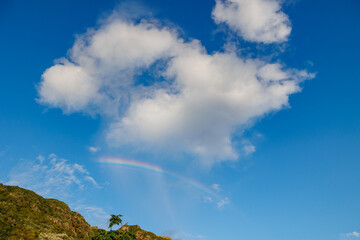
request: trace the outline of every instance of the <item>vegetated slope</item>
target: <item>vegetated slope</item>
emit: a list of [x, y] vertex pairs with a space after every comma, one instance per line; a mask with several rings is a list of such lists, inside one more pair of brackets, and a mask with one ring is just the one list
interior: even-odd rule
[[119, 230], [110, 232], [95, 227], [91, 227], [79, 213], [71, 211], [67, 204], [58, 200], [52, 199], [46, 199], [29, 190], [14, 186], [7, 186], [0, 183], [0, 240], [31, 240], [35, 239], [52, 240], [104, 239], [134, 240], [172, 240], [168, 237], [160, 237], [150, 232], [142, 230], [139, 226], [124, 225]]
[[121, 226], [120, 233], [124, 233], [128, 232], [134, 234], [137, 240], [138, 239], [142, 239], [147, 240], [147, 239], [152, 240], [172, 240], [168, 237], [160, 237], [151, 232], [142, 230], [138, 225], [131, 225], [133, 226], [127, 225]]
[[93, 240], [172, 240], [171, 238], [158, 236], [151, 232], [143, 230], [137, 225], [129, 225], [125, 224], [119, 229], [115, 231], [106, 231], [102, 229], [94, 229], [94, 236], [90, 239]]
[[86, 239], [93, 234], [91, 227], [79, 213], [71, 211], [66, 203], [53, 199], [46, 199], [29, 190], [13, 186], [6, 186], [0, 183], [0, 239], [12, 240], [19, 239]]

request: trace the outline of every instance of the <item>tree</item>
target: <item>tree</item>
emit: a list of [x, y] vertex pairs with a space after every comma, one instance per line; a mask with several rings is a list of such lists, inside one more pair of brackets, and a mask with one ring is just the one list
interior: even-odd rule
[[121, 225], [122, 227], [122, 218], [123, 216], [119, 214], [120, 215], [111, 215], [110, 219], [108, 221], [108, 228], [112, 229], [109, 232], [105, 230], [101, 229], [99, 229], [95, 230], [94, 235], [89, 239], [94, 240], [135, 240], [136, 238], [134, 234], [133, 233], [125, 232], [125, 233], [119, 230], [115, 231], [112, 230], [113, 225]]
[[124, 217], [120, 214], [118, 215], [114, 215], [112, 214], [110, 219], [109, 222], [109, 227], [111, 230], [114, 225], [119, 225], [119, 223], [122, 227], [122, 221], [121, 217]]

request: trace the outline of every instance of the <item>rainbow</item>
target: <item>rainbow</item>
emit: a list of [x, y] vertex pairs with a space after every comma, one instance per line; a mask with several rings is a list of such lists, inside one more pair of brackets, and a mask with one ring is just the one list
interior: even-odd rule
[[196, 181], [166, 170], [162, 169], [161, 167], [143, 162], [138, 161], [119, 158], [105, 157], [103, 157], [98, 160], [99, 163], [106, 165], [113, 165], [127, 167], [134, 169], [138, 169], [156, 173], [170, 177], [185, 183], [194, 188], [209, 195], [218, 199], [220, 199], [220, 197], [213, 191], [211, 189]]

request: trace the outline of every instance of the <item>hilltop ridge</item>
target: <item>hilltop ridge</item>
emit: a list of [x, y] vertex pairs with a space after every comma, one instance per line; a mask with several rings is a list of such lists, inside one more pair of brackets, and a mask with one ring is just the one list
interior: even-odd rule
[[[80, 214], [71, 210], [67, 204], [61, 201], [54, 199], [46, 199], [32, 191], [15, 186], [7, 186], [0, 183], [0, 240], [30, 240], [34, 239], [53, 240], [103, 239], [120, 239], [163, 240], [172, 240], [168, 237], [160, 237], [151, 232], [145, 231], [135, 224], [134, 226], [126, 225], [122, 226], [119, 230], [112, 232], [112, 235], [105, 230], [90, 226]], [[109, 236], [106, 238], [100, 238], [99, 236]], [[117, 236], [113, 238], [111, 236]]]

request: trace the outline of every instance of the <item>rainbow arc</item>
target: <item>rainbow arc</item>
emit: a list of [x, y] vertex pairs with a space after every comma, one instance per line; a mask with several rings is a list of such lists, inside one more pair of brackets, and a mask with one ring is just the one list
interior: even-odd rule
[[192, 179], [187, 178], [178, 174], [168, 171], [167, 171], [160, 167], [159, 166], [147, 163], [134, 160], [125, 159], [121, 158], [103, 157], [104, 158], [100, 158], [98, 162], [105, 165], [111, 165], [120, 166], [152, 172], [173, 178], [201, 191], [209, 195], [218, 199], [220, 199], [220, 197], [211, 189], [200, 183]]

